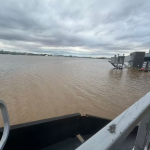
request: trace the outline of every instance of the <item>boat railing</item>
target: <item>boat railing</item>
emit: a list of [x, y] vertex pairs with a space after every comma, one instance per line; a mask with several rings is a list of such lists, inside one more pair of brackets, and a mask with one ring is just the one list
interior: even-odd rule
[[9, 133], [10, 125], [9, 121], [9, 117], [6, 105], [1, 99], [0, 102], [0, 106], [3, 119], [4, 124], [4, 128], [2, 137], [0, 141], [0, 150], [2, 150], [4, 147], [8, 137]]
[[131, 106], [116, 118], [107, 125], [93, 136], [79, 147], [75, 150], [115, 150], [126, 138], [131, 132], [138, 124], [140, 122], [136, 138], [134, 148], [133, 146], [133, 150], [149, 150], [150, 148], [150, 92], [147, 94], [138, 101]]

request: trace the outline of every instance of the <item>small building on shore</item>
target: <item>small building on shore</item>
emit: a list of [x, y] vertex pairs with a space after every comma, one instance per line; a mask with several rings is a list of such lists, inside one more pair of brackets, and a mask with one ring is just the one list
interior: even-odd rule
[[145, 52], [135, 52], [131, 53], [129, 56], [125, 56], [125, 62], [128, 62], [128, 66], [130, 67], [137, 68], [141, 68], [143, 64], [145, 56]]

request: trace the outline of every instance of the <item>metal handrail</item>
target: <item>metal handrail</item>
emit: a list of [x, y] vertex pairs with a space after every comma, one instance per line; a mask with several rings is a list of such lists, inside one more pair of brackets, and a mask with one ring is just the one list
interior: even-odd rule
[[134, 148], [134, 150], [143, 150], [148, 149], [148, 148], [150, 145], [149, 140], [150, 142], [150, 133], [149, 135], [150, 129], [150, 92], [147, 94], [142, 98], [126, 110], [120, 115], [112, 121], [107, 125], [78, 148], [76, 150], [113, 150], [117, 148], [125, 139], [139, 122], [140, 122], [140, 126], [138, 131], [136, 140]]
[[0, 106], [1, 110], [4, 123], [4, 129], [2, 137], [0, 141], [0, 150], [2, 150], [4, 147], [8, 137], [9, 133], [10, 126], [9, 117], [6, 105], [1, 99], [0, 101]]

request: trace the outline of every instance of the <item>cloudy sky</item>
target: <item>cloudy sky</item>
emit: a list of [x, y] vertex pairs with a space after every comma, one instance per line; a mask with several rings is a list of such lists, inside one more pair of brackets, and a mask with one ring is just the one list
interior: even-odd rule
[[56, 54], [84, 56], [107, 56], [109, 57], [115, 54], [127, 54], [134, 51], [147, 51], [150, 47], [150, 0], [0, 0], [0, 49], [14, 51]]

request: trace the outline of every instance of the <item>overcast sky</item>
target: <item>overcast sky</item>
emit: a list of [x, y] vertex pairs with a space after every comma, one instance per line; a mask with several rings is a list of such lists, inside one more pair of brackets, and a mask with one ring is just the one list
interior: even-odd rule
[[72, 55], [83, 56], [107, 56], [109, 57], [115, 54], [127, 54], [134, 51], [148, 51], [150, 47], [150, 0], [0, 0], [0, 49], [14, 51], [42, 53]]

